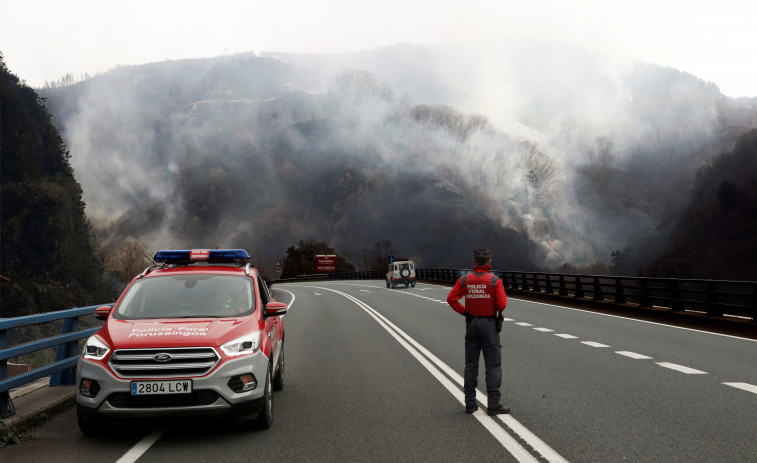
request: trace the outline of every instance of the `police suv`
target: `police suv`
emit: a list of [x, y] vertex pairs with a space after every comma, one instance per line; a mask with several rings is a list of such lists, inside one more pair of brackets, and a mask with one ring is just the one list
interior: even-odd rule
[[406, 288], [409, 286], [416, 287], [416, 278], [414, 261], [409, 260], [397, 260], [389, 263], [386, 275], [386, 287], [389, 288], [390, 286], [393, 288], [400, 284], [404, 284]]
[[267, 429], [272, 425], [272, 389], [281, 390], [284, 385], [284, 327], [282, 318], [289, 306], [272, 299], [267, 286], [256, 269], [246, 262], [249, 257], [245, 250], [170, 250], [157, 252], [154, 259], [157, 264], [146, 269], [129, 284], [114, 305], [97, 308], [94, 314], [105, 322], [102, 328], [87, 340], [77, 366], [77, 414], [79, 427], [84, 434], [95, 434], [107, 431], [107, 424], [118, 418], [201, 415], [234, 415]]

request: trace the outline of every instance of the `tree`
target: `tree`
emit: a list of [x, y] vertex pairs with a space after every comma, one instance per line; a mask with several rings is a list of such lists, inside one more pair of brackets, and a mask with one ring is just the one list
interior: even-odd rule
[[525, 141], [520, 144], [526, 151], [523, 160], [527, 174], [527, 180], [533, 187], [539, 189], [544, 188], [548, 188], [558, 175], [560, 173], [560, 169], [556, 163], [550, 156], [539, 150], [535, 143]]
[[598, 163], [603, 166], [608, 166], [612, 158], [612, 153], [611, 153], [613, 144], [609, 137], [604, 136], [600, 136], [595, 139], [596, 144]]
[[299, 241], [298, 247], [290, 246], [287, 250], [287, 255], [283, 267], [282, 278], [292, 278], [301, 275], [317, 274], [316, 261], [316, 255], [337, 255], [336, 260], [336, 272], [355, 272], [355, 267], [326, 243], [315, 241], [314, 239], [304, 240]]
[[107, 271], [117, 277], [120, 281], [125, 283], [130, 281], [137, 275], [152, 264], [154, 254], [147, 245], [139, 241], [136, 240], [122, 243], [112, 254], [106, 256], [105, 262]]
[[372, 73], [361, 70], [348, 69], [343, 71], [339, 74], [331, 85], [331, 91], [338, 95], [354, 100], [381, 99], [387, 101], [393, 100], [394, 96], [393, 90], [385, 83], [379, 83], [376, 78]]
[[389, 241], [385, 239], [382, 239], [375, 244], [372, 248], [366, 248], [360, 251], [358, 258], [358, 262], [361, 269], [371, 271], [380, 271], [385, 270], [387, 263], [387, 257], [391, 255], [396, 255], [397, 251], [394, 245]]
[[0, 146], [3, 152], [0, 173], [0, 274], [9, 281], [0, 285], [0, 304], [3, 316], [10, 317], [91, 304], [111, 300], [110, 295], [103, 283], [104, 265], [95, 253], [93, 232], [85, 213], [81, 187], [76, 180], [69, 161], [70, 155], [45, 105], [45, 100], [8, 70], [0, 54], [0, 100], [2, 107], [0, 114]]

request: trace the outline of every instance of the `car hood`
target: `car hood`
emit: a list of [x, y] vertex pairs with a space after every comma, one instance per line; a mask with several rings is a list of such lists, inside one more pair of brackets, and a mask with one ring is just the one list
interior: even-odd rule
[[97, 333], [106, 336], [115, 349], [129, 348], [156, 347], [209, 346], [218, 346], [249, 332], [257, 330], [257, 320], [250, 317], [226, 319], [166, 319], [144, 320], [118, 320], [110, 318], [107, 323], [107, 329]]

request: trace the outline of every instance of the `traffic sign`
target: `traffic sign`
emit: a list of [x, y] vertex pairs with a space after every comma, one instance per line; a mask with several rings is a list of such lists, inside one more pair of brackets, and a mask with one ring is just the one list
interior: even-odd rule
[[387, 259], [388, 263], [392, 263], [395, 259], [394, 255], [390, 255], [386, 257], [388, 258]]

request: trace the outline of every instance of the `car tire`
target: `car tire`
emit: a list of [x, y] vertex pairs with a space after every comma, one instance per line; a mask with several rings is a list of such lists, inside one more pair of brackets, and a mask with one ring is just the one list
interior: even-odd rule
[[267, 429], [271, 427], [273, 423], [272, 410], [272, 403], [273, 399], [271, 379], [271, 367], [269, 362], [267, 370], [264, 388], [264, 401], [263, 406], [258, 416], [254, 421], [255, 428], [263, 429]]
[[409, 287], [409, 283], [405, 283], [405, 288], [408, 288]]
[[390, 283], [388, 280], [386, 283], [386, 287], [389, 288], [390, 288]]
[[278, 391], [283, 390], [284, 386], [285, 362], [285, 355], [284, 344], [283, 339], [279, 349], [280, 349], [278, 365], [276, 373], [273, 379], [273, 390]]
[[81, 406], [77, 405], [77, 420], [80, 431], [84, 434], [90, 436], [99, 436], [105, 434], [109, 429], [109, 420], [88, 415], [81, 412]]
[[411, 286], [414, 288], [416, 285], [416, 283], [415, 282], [411, 282]]

